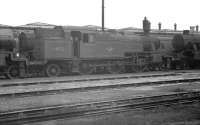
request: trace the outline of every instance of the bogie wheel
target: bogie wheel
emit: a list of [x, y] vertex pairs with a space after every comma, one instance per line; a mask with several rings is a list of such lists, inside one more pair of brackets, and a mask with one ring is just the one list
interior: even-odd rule
[[48, 64], [46, 67], [46, 75], [49, 77], [55, 77], [60, 75], [61, 73], [61, 69], [59, 65], [55, 64]]
[[114, 74], [118, 74], [123, 72], [124, 70], [124, 66], [117, 63], [113, 63], [115, 64], [111, 64], [109, 67], [109, 73]]
[[91, 74], [93, 72], [93, 68], [92, 67], [89, 63], [85, 62], [81, 62], [83, 63], [80, 63], [80, 69], [79, 67], [80, 74]]
[[12, 65], [10, 66], [9, 66], [6, 73], [6, 77], [10, 79], [18, 78], [20, 73], [19, 74], [19, 70], [17, 66], [16, 65]]

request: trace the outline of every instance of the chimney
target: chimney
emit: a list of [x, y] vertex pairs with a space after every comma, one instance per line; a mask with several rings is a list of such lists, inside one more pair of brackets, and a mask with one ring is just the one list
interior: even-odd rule
[[160, 21], [158, 24], [159, 32], [161, 29], [161, 25], [162, 25]]
[[196, 26], [196, 32], [200, 31], [199, 30], [199, 26], [197, 24]]
[[175, 22], [174, 27], [174, 31], [178, 30], [177, 29], [177, 24]]
[[148, 34], [150, 32], [151, 28], [151, 24], [149, 20], [148, 21], [146, 17], [144, 17], [143, 24], [143, 30], [145, 34]]

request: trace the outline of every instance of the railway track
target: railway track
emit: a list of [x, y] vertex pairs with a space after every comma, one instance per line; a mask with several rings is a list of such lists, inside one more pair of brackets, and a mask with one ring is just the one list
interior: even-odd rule
[[110, 113], [127, 111], [137, 109], [144, 109], [155, 108], [162, 105], [163, 106], [170, 106], [175, 105], [195, 103], [199, 103], [200, 99], [200, 91], [195, 91], [197, 92], [186, 92], [171, 94], [161, 95], [146, 97], [141, 97], [133, 98], [118, 100], [114, 100], [98, 102], [80, 104], [70, 105], [60, 105], [48, 107], [39, 108], [33, 109], [29, 109], [17, 111], [9, 112], [4, 112], [0, 113], [0, 124], [7, 125], [25, 124], [29, 123], [46, 121], [51, 120], [66, 118], [79, 117], [89, 115], [100, 115]]
[[38, 84], [40, 85], [44, 84], [45, 85], [51, 84], [64, 83], [80, 82], [93, 81], [108, 80], [117, 80], [124, 79], [141, 78], [162, 77], [167, 76], [165, 77], [170, 76], [177, 76], [181, 74], [178, 73], [171, 73], [167, 74], [161, 74], [145, 75], [135, 76], [131, 75], [123, 76], [114, 76], [110, 77], [96, 78], [86, 78], [80, 79], [60, 80], [53, 80], [39, 81], [35, 80], [35, 81], [20, 82], [16, 82], [7, 84], [5, 80], [5, 83], [4, 84], [0, 84], [0, 87], [8, 87], [23, 86], [38, 85]]
[[83, 87], [83, 86], [71, 88], [57, 89], [43, 90], [39, 90], [41, 91], [36, 90], [24, 92], [20, 92], [4, 93], [0, 94], [0, 97], [3, 98], [15, 98], [20, 97], [18, 98], [33, 96], [42, 96], [46, 95], [63, 94], [69, 92], [78, 92], [89, 91], [102, 90], [120, 88], [134, 87], [149, 86], [158, 85], [171, 84], [175, 84], [192, 82], [196, 82], [200, 81], [200, 78], [190, 78], [186, 79], [180, 79], [159, 81], [147, 82], [130, 83], [118, 84], [103, 85], [93, 86], [89, 86]]

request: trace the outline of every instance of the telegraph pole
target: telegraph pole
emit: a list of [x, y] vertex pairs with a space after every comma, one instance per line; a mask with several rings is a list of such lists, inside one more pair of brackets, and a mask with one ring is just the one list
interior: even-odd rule
[[105, 9], [104, 4], [104, 0], [102, 0], [102, 30], [103, 32], [105, 28], [104, 27], [104, 7]]

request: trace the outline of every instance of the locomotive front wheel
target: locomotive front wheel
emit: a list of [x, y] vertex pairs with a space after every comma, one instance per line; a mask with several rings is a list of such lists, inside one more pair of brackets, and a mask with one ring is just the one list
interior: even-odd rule
[[18, 78], [19, 76], [19, 70], [17, 66], [13, 65], [12, 65], [10, 66], [9, 66], [6, 73], [6, 77], [8, 77], [10, 79]]
[[55, 77], [60, 75], [61, 73], [61, 69], [59, 65], [55, 64], [49, 64], [48, 66], [47, 64], [46, 71], [46, 75], [49, 77]]
[[93, 68], [87, 63], [81, 63], [80, 66], [80, 70], [79, 68], [80, 74], [91, 74], [93, 72]]

